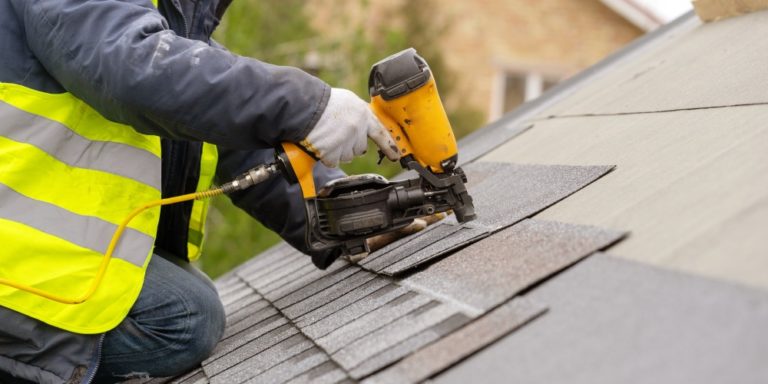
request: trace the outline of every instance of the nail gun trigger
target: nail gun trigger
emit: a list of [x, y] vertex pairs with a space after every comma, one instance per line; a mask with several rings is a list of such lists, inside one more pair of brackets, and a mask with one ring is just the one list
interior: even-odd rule
[[381, 165], [382, 162], [385, 157], [385, 154], [380, 150], [378, 150], [378, 154], [379, 158], [378, 157], [377, 165]]

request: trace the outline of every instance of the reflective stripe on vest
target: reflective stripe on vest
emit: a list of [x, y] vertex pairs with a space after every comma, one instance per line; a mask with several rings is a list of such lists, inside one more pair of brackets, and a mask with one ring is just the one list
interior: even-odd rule
[[[137, 206], [160, 198], [161, 174], [160, 141], [158, 137], [140, 134], [128, 126], [109, 121], [71, 94], [48, 94], [14, 84], [0, 83], [0, 245], [0, 277], [69, 297], [76, 297], [85, 292], [92, 282], [115, 228]], [[138, 216], [130, 223], [115, 252], [101, 284], [90, 299], [80, 304], [63, 304], [0, 284], [0, 304], [60, 328], [79, 333], [101, 333], [113, 328], [123, 320], [138, 296], [152, 251], [159, 217], [159, 208], [153, 208]]]
[[[194, 200], [191, 213], [188, 236], [188, 256], [189, 260], [195, 260], [200, 257], [205, 238], [205, 225], [208, 211], [211, 199]], [[217, 147], [213, 144], [203, 143], [201, 158], [200, 175], [197, 186], [197, 191], [203, 191], [209, 189], [212, 185], [216, 169], [218, 157]]]

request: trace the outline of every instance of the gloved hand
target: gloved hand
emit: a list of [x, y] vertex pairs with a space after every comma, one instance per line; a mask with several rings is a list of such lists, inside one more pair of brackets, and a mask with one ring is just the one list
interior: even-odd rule
[[352, 92], [345, 89], [333, 88], [326, 107], [319, 120], [306, 138], [298, 143], [310, 152], [325, 165], [329, 167], [335, 167], [341, 162], [349, 162], [356, 156], [364, 154], [367, 148], [367, 138], [370, 137], [390, 160], [395, 161], [399, 159], [399, 153], [392, 138], [371, 110], [369, 105]]

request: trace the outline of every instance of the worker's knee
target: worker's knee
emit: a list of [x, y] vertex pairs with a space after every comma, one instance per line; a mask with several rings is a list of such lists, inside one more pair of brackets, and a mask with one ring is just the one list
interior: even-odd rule
[[225, 323], [224, 309], [218, 295], [210, 285], [167, 261], [159, 258], [153, 260], [147, 274], [142, 292], [127, 318], [115, 329], [107, 333], [103, 346], [101, 375], [126, 378], [125, 375], [138, 374], [153, 376], [173, 376], [190, 370], [210, 355], [223, 334]]

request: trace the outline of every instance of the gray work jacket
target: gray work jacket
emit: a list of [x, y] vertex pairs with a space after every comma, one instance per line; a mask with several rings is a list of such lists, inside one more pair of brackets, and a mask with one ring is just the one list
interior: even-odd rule
[[[188, 192], [197, 185], [201, 141], [217, 144], [220, 155], [216, 178], [225, 181], [256, 164], [271, 160], [274, 147], [282, 141], [298, 141], [306, 137], [324, 110], [331, 90], [327, 84], [295, 68], [275, 66], [233, 54], [211, 41], [210, 36], [230, 0], [159, 0], [158, 10], [147, 0], [101, 1], [85, 2], [81, 0], [0, 0], [0, 82], [14, 83], [49, 93], [71, 92], [111, 120], [133, 126], [138, 132], [162, 136], [163, 158], [163, 196]], [[0, 306], [0, 383], [15, 377], [42, 383], [87, 383], [95, 371], [102, 335], [77, 335], [62, 331]], [[234, 202], [297, 248], [304, 251], [304, 213], [300, 191], [280, 178], [231, 197]], [[185, 258], [187, 224], [190, 204], [162, 210], [156, 246]], [[318, 185], [344, 174], [318, 165], [314, 171]], [[314, 254], [313, 261], [320, 266], [329, 264], [328, 255]]]

